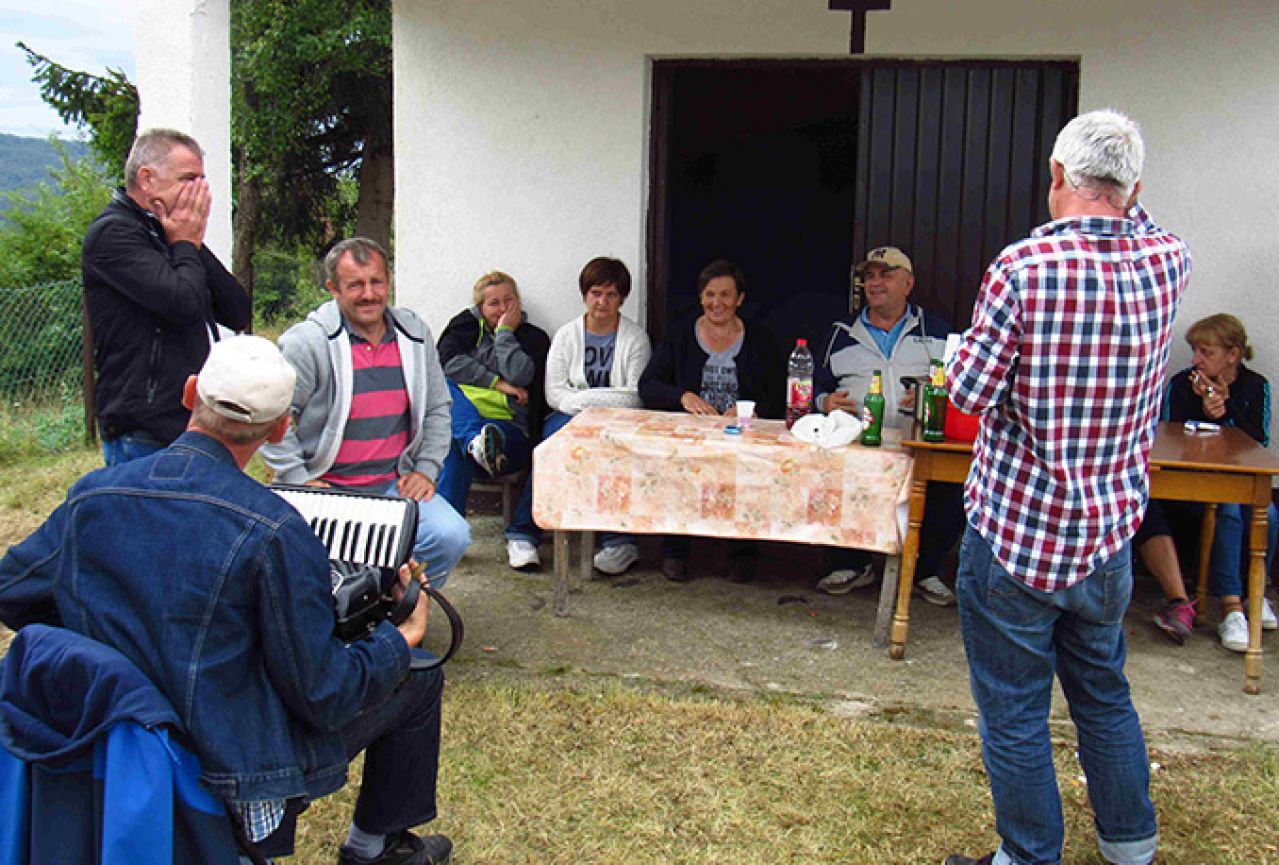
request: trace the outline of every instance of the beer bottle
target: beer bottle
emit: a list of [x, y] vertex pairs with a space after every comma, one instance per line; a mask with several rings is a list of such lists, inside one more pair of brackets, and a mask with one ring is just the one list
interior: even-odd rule
[[882, 429], [885, 401], [883, 394], [882, 375], [881, 370], [875, 369], [873, 373], [870, 386], [862, 407], [862, 418], [864, 426], [860, 441], [863, 446], [879, 446], [882, 441]]
[[945, 374], [943, 362], [939, 359], [935, 359], [931, 362], [930, 379], [925, 387], [923, 407], [922, 437], [925, 442], [941, 442], [945, 440], [944, 429], [947, 404], [947, 395], [945, 387]]

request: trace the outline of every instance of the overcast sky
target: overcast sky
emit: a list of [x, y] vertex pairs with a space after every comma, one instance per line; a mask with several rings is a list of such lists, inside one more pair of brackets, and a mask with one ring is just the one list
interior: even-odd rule
[[134, 0], [0, 0], [0, 132], [18, 135], [44, 137], [53, 131], [62, 137], [75, 137], [74, 132], [63, 124], [55, 113], [41, 101], [38, 88], [31, 80], [32, 69], [15, 43], [21, 40], [35, 51], [67, 67], [100, 75], [109, 67], [123, 70], [130, 80], [136, 80], [134, 53]]

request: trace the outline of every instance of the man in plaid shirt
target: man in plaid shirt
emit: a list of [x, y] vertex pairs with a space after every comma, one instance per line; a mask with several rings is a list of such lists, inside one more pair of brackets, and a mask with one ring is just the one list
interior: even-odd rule
[[1059, 133], [1050, 162], [1049, 211], [1054, 220], [1003, 251], [987, 269], [970, 327], [948, 369], [948, 388], [955, 405], [982, 418], [964, 498], [968, 524], [961, 551], [957, 586], [962, 630], [1001, 842], [999, 850], [979, 860], [951, 855], [946, 865], [1036, 865], [1060, 862], [1064, 831], [1048, 726], [1054, 670], [1059, 677], [1078, 730], [1079, 758], [1087, 778], [1102, 855], [1116, 865], [1147, 865], [1154, 857], [1157, 839], [1145, 743], [1123, 670], [1126, 652], [1122, 623], [1131, 592], [1130, 540], [1140, 522], [1148, 495], [1148, 466], [1175, 313], [1188, 279], [1191, 259], [1183, 240], [1158, 228], [1137, 202], [1144, 148], [1136, 123], [1111, 110], [1077, 116]]

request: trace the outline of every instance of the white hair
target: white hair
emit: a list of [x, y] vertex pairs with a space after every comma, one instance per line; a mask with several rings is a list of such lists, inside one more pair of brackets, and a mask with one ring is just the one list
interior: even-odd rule
[[1144, 160], [1144, 144], [1137, 123], [1118, 111], [1103, 109], [1082, 114], [1071, 120], [1057, 135], [1051, 158], [1060, 164], [1073, 187], [1111, 186], [1126, 200], [1141, 176]]

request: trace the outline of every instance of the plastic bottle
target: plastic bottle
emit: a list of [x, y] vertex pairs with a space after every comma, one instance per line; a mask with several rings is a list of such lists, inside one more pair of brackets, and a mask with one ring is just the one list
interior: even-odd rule
[[925, 442], [941, 442], [945, 440], [944, 430], [947, 404], [947, 394], [945, 386], [945, 373], [942, 361], [935, 358], [931, 363], [929, 383], [925, 386], [923, 401], [922, 437]]
[[788, 430], [797, 420], [812, 412], [814, 361], [805, 339], [801, 338], [796, 340], [796, 345], [789, 358], [788, 365], [787, 390], [786, 423]]
[[864, 429], [860, 441], [865, 446], [879, 446], [882, 441], [882, 427], [885, 404], [885, 399], [883, 395], [882, 374], [881, 370], [875, 369], [868, 392], [864, 400], [862, 409]]

